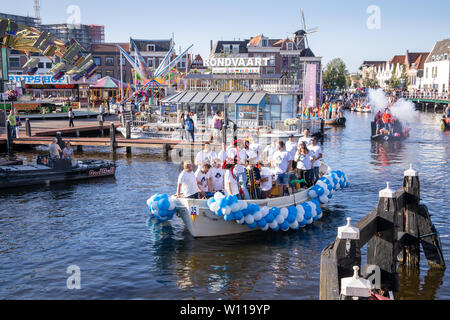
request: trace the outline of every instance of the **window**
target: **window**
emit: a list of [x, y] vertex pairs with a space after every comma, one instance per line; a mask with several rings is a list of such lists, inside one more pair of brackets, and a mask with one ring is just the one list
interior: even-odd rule
[[293, 57], [291, 61], [291, 63], [290, 67], [295, 68], [299, 67], [298, 66], [298, 59], [295, 57]]
[[268, 65], [271, 66], [275, 66], [276, 60], [275, 61], [275, 56], [273, 55], [269, 57], [271, 59], [268, 61]]
[[20, 65], [20, 58], [16, 57], [10, 57], [9, 60], [9, 67], [12, 68], [18, 68], [22, 67]]
[[126, 79], [126, 70], [122, 70], [122, 76], [125, 81]]
[[97, 66], [101, 66], [101, 57], [94, 57], [94, 62]]
[[239, 52], [239, 45], [234, 44], [233, 47], [233, 54], [238, 54]]
[[108, 70], [105, 72], [105, 76], [114, 77], [114, 71], [112, 70]]
[[428, 68], [426, 68], [425, 78], [428, 78]]
[[282, 60], [282, 68], [287, 68], [288, 66], [288, 61], [289, 61], [288, 57], [283, 57]]
[[96, 72], [97, 79], [101, 79], [102, 77], [102, 71], [100, 70]]
[[262, 42], [262, 46], [264, 47], [268, 47], [268, 40], [267, 39], [263, 39]]
[[287, 50], [293, 50], [293, 43], [292, 42], [288, 42], [287, 45]]
[[147, 61], [147, 64], [149, 68], [153, 68], [154, 66], [154, 62], [153, 64], [154, 60], [153, 58], [149, 58]]
[[151, 52], [157, 51], [155, 49], [155, 45], [153, 44], [148, 44], [147, 47], [147, 51], [153, 51]]
[[224, 52], [224, 53], [229, 54], [230, 52], [230, 45], [228, 44], [224, 45], [223, 44]]
[[114, 66], [114, 58], [112, 57], [106, 57], [105, 60], [105, 65], [108, 66]]
[[[126, 59], [124, 58], [122, 58], [122, 66], [126, 66]], [[121, 59], [119, 55], [118, 62], [119, 67], [120, 65], [120, 61]]]
[[39, 62], [38, 64], [38, 68], [40, 69], [44, 68], [44, 63], [43, 62]]
[[265, 73], [270, 74], [275, 74], [275, 68], [271, 67], [270, 67], [266, 69], [268, 71]]
[[49, 69], [53, 68], [52, 67], [52, 63], [51, 62], [47, 62], [46, 64], [46, 68]]

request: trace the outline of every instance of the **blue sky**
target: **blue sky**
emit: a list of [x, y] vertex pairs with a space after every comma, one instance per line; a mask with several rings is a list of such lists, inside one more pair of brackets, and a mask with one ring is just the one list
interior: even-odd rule
[[[411, 1], [401, 0], [318, 0], [314, 1], [274, 0], [205, 0], [187, 1], [173, 0], [169, 1], [141, 0], [113, 1], [109, 0], [41, 0], [41, 16], [44, 23], [66, 23], [72, 14], [66, 12], [71, 5], [79, 6], [81, 15], [81, 24], [105, 24], [106, 42], [126, 42], [131, 37], [145, 39], [169, 39], [174, 32], [177, 49], [194, 44], [192, 52], [205, 56], [209, 54], [210, 41], [241, 39], [245, 39], [262, 33], [272, 38], [284, 38], [301, 27], [300, 7], [304, 9], [308, 28], [318, 27], [320, 31], [309, 36], [309, 44], [315, 55], [323, 57], [324, 64], [337, 57], [342, 58], [350, 72], [355, 72], [363, 60], [386, 60], [397, 54], [404, 54], [405, 50], [414, 51], [430, 51], [436, 41], [450, 37], [450, 1], [444, 0]], [[33, 0], [2, 0], [1, 12], [25, 15], [34, 15]], [[380, 9], [380, 29], [369, 29], [366, 24], [371, 15], [365, 11], [373, 4]]]

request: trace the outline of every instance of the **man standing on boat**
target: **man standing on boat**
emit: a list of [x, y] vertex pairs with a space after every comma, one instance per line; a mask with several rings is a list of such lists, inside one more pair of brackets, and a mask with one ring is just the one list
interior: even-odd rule
[[204, 163], [208, 163], [212, 165], [213, 159], [217, 157], [215, 152], [211, 150], [209, 142], [205, 142], [203, 145], [202, 150], [197, 155], [195, 161], [195, 165], [200, 168]]
[[311, 141], [311, 145], [310, 145], [309, 149], [313, 155], [313, 159], [312, 171], [313, 169], [312, 176], [312, 185], [313, 185], [317, 182], [320, 177], [319, 176], [320, 161], [323, 157], [322, 150], [320, 146], [319, 146], [317, 142], [318, 142], [316, 137], [313, 137]]
[[223, 117], [221, 117], [221, 114], [219, 110], [217, 110], [214, 117], [213, 118], [213, 135], [216, 142], [220, 142], [221, 140], [221, 133], [223, 122]]
[[196, 177], [193, 171], [193, 164], [189, 161], [184, 162], [184, 170], [180, 174], [178, 180], [176, 198], [180, 198], [182, 193], [184, 198], [188, 198], [197, 199], [202, 198], [200, 197], [206, 198], [206, 194], [199, 188]]
[[274, 174], [276, 175], [276, 179], [278, 187], [278, 191], [279, 197], [282, 197], [287, 190], [288, 193], [289, 179], [289, 174], [292, 170], [292, 159], [289, 152], [285, 151], [285, 145], [283, 141], [278, 141], [278, 150], [274, 153], [272, 158], [274, 170]]
[[49, 145], [49, 149], [50, 157], [53, 159], [60, 159], [61, 157], [62, 150], [61, 149], [57, 142], [58, 142], [57, 138], [53, 138], [51, 144]]

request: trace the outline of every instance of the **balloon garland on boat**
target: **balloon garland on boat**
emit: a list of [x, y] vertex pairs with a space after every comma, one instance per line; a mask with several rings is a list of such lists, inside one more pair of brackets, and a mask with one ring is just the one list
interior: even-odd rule
[[[344, 173], [340, 171], [333, 171], [328, 175], [320, 178], [316, 185], [308, 190], [308, 195], [312, 200], [285, 208], [280, 209], [276, 207], [270, 208], [265, 206], [261, 208], [256, 204], [249, 204], [245, 201], [241, 201], [235, 196], [224, 196], [221, 192], [216, 193], [213, 197], [207, 200], [207, 205], [210, 210], [226, 221], [235, 221], [239, 224], [245, 224], [251, 229], [259, 228], [264, 231], [271, 229], [276, 232], [280, 230], [287, 231], [290, 229], [297, 230], [311, 224], [316, 221], [322, 218], [323, 212], [319, 205], [328, 203], [334, 193], [340, 189], [346, 188], [350, 185]], [[152, 214], [158, 221], [167, 221], [172, 219], [175, 213], [175, 200], [171, 200], [166, 194], [156, 194], [149, 199], [147, 203]]]

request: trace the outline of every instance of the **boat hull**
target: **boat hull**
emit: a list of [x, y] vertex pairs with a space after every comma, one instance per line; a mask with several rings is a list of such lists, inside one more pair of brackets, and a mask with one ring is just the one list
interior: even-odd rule
[[371, 137], [371, 140], [374, 141], [381, 142], [398, 141], [402, 141], [406, 139], [407, 137], [403, 135], [398, 136], [392, 135], [383, 134], [379, 134]]
[[346, 118], [344, 117], [340, 118], [337, 118], [329, 120], [326, 120], [325, 123], [326, 125], [341, 126], [345, 126], [346, 122]]
[[[234, 221], [225, 221], [223, 217], [219, 217], [208, 208], [206, 200], [189, 199], [184, 198], [178, 199], [177, 212], [181, 217], [191, 235], [196, 238], [219, 236], [223, 236], [255, 231], [261, 231], [260, 228], [251, 229], [246, 225], [241, 225]], [[279, 209], [286, 208], [311, 200], [308, 196], [306, 190], [287, 197], [283, 197], [263, 200], [250, 200], [246, 202], [249, 204], [254, 203], [261, 207], [278, 207]], [[197, 213], [194, 220], [191, 216], [191, 211], [193, 207]]]
[[16, 166], [0, 167], [0, 189], [37, 185], [48, 185], [53, 183], [92, 179], [103, 177], [110, 177], [115, 176], [116, 167], [113, 163], [101, 161], [99, 163], [91, 165], [86, 165], [82, 164], [75, 168], [68, 170], [57, 170], [41, 165]]
[[442, 131], [446, 131], [450, 130], [450, 118], [442, 118], [441, 121], [441, 129]]

